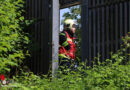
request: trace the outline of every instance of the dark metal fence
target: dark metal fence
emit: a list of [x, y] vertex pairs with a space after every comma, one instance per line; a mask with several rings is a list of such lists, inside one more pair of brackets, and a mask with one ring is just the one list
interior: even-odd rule
[[121, 38], [127, 34], [127, 32], [130, 32], [130, 0], [82, 0], [82, 33], [82, 58], [83, 60], [88, 59], [88, 65], [91, 65], [91, 60], [92, 62], [93, 58], [98, 56], [98, 54], [101, 56], [100, 59], [102, 61], [110, 57], [110, 52], [116, 52], [120, 47], [121, 49], [121, 42], [122, 44]]
[[[121, 37], [126, 35], [127, 32], [130, 32], [130, 0], [82, 0], [81, 7], [82, 5], [82, 17], [81, 15], [82, 21], [82, 60], [88, 59], [88, 65], [91, 65], [91, 60], [99, 54], [101, 55], [101, 59], [102, 61], [110, 57], [110, 53], [111, 51], [116, 52], [121, 46]], [[31, 33], [32, 37], [31, 36], [32, 43], [31, 48], [32, 58], [30, 59], [28, 64], [31, 70], [32, 71], [36, 73], [47, 73], [49, 68], [50, 61], [52, 56], [52, 14], [52, 0], [25, 0], [25, 7], [26, 12], [25, 15], [25, 19], [35, 19], [35, 23], [26, 29]], [[75, 5], [80, 3], [80, 0], [64, 0], [61, 2], [62, 0], [60, 0], [60, 5], [62, 6], [59, 8], [69, 7], [67, 6]], [[72, 1], [71, 4], [67, 2]]]
[[32, 71], [36, 73], [47, 73], [49, 68], [49, 60], [51, 60], [51, 45], [50, 47], [51, 43], [50, 44], [51, 40], [51, 4], [50, 0], [25, 0], [25, 11], [26, 11], [25, 15], [25, 19], [29, 20], [33, 20], [36, 21], [27, 28], [27, 29], [30, 33], [30, 38], [32, 42], [31, 49], [32, 56], [30, 60], [28, 60], [28, 64], [31, 70]]

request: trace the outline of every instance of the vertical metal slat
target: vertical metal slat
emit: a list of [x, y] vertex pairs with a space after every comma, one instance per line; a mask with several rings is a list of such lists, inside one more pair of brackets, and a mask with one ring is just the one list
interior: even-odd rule
[[[89, 15], [88, 2], [90, 0], [82, 0], [82, 7], [81, 14], [82, 28], [82, 34], [81, 32], [82, 36], [81, 34], [82, 38], [82, 45], [81, 43], [82, 51], [81, 49], [82, 53], [82, 61], [86, 61], [84, 60], [88, 59], [89, 55], [89, 47], [91, 46], [88, 46], [89, 44], [88, 45], [89, 41], [89, 33], [88, 29], [89, 31], [88, 25], [89, 27]], [[90, 65], [90, 61], [89, 59], [87, 65]]]
[[128, 24], [129, 27], [128, 32], [130, 32], [130, 0], [128, 3], [129, 8], [128, 6], [128, 8], [129, 16], [128, 14], [129, 18], [129, 26]]
[[106, 49], [107, 53], [105, 54], [107, 54], [107, 58], [109, 58], [109, 29], [110, 31], [109, 22], [110, 22], [109, 19], [110, 16], [109, 15], [110, 12], [108, 11], [110, 10], [108, 5], [106, 8], [106, 36], [107, 42], [106, 40], [107, 44], [107, 49], [106, 47], [107, 51]]
[[110, 26], [110, 34], [109, 32], [110, 40], [110, 49], [111, 51], [109, 52], [113, 52], [114, 47], [113, 49], [114, 42], [113, 39], [114, 34], [113, 36], [114, 28], [113, 30], [114, 25], [113, 18], [114, 20], [113, 15], [113, 7], [115, 6], [111, 5], [110, 8], [110, 24], [109, 22]]
[[118, 32], [119, 28], [118, 25], [119, 19], [118, 21], [119, 17], [119, 12], [118, 14], [119, 10], [118, 4], [116, 4], [115, 7], [115, 18], [114, 16], [115, 20], [115, 42], [116, 44], [115, 47], [116, 45], [115, 49], [117, 52], [118, 48]]
[[[96, 23], [97, 25], [96, 20], [96, 16], [97, 18], [96, 13], [96, 9], [93, 9], [93, 54], [95, 58], [96, 56]], [[93, 3], [94, 7], [96, 3], [95, 4], [95, 0]]]
[[91, 47], [92, 43], [91, 40], [92, 42], [91, 37], [92, 24], [92, 10], [89, 10], [89, 48], [90, 46], [89, 53], [89, 58], [88, 58], [90, 61], [92, 56], [91, 55], [92, 50]]
[[[37, 70], [37, 59], [38, 61], [37, 56], [37, 47], [38, 49], [37, 44], [37, 30], [38, 32], [37, 27], [37, 23], [35, 23], [35, 34], [34, 32], [35, 36], [35, 39], [34, 44], [35, 42], [34, 46], [35, 44], [35, 49], [34, 53], [35, 51], [34, 60], [34, 71], [36, 74]], [[36, 20], [37, 16], [37, 1], [36, 0], [32, 2], [35, 2], [33, 7], [35, 7], [34, 11], [35, 15], [34, 13], [35, 17]]]
[[102, 60], [106, 59], [105, 58], [105, 51], [104, 53], [105, 47], [104, 49], [105, 45], [104, 46], [105, 42], [104, 40], [105, 38], [104, 33], [105, 35], [104, 30], [104, 18], [105, 20], [104, 15], [104, 7], [102, 7]]
[[[100, 13], [101, 15], [100, 10], [100, 8], [97, 8], [97, 54], [101, 55], [99, 54], [101, 54], [100, 51], [100, 34], [101, 33], [100, 30], [101, 32], [100, 28], [101, 30], [100, 25], [100, 17], [101, 19]], [[98, 0], [97, 1], [97, 5], [100, 5], [100, 1]]]
[[101, 47], [100, 40], [100, 35], [101, 31], [100, 24], [100, 17], [101, 19], [100, 12], [100, 8], [98, 8], [97, 12], [98, 10], [97, 15], [97, 48], [98, 46], [97, 53], [100, 54], [101, 54], [100, 51], [100, 45]]
[[41, 60], [42, 60], [40, 56], [41, 54], [41, 23], [40, 18], [41, 20], [41, 13], [40, 15], [41, 11], [40, 13], [41, 9], [41, 0], [37, 0], [38, 4], [37, 6], [38, 10], [37, 9], [38, 13], [37, 11], [38, 15], [38, 18], [37, 16], [38, 22], [37, 20], [38, 26], [37, 31], [38, 29], [37, 33], [38, 31], [37, 37], [38, 35], [38, 48], [39, 46], [38, 52], [38, 56], [37, 61], [38, 59], [37, 66], [37, 72], [41, 73], [39, 72], [41, 72], [41, 67], [39, 65], [41, 64]]
[[[128, 19], [128, 15], [127, 17], [128, 13], [127, 15], [128, 12], [127, 11], [128, 7], [127, 9], [127, 3], [129, 2], [124, 2], [124, 35], [128, 34], [127, 33], [128, 27], [127, 29], [128, 25], [127, 21]], [[129, 12], [130, 12], [130, 11], [129, 10]]]
[[119, 29], [120, 33], [119, 32], [120, 36], [120, 46], [122, 43], [121, 42], [121, 38], [123, 34], [123, 6], [121, 2], [120, 5], [120, 26], [119, 24], [120, 30]]

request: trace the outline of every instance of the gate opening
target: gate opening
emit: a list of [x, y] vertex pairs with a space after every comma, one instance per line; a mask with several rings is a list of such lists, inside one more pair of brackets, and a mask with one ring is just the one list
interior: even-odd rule
[[68, 8], [60, 9], [60, 31], [58, 32], [62, 32], [64, 28], [64, 20], [69, 19], [71, 19], [75, 21], [76, 25], [76, 31], [74, 35], [76, 36], [73, 36], [77, 39], [74, 40], [74, 42], [76, 46], [75, 61], [77, 63], [79, 63], [81, 59], [81, 5], [74, 5], [76, 6], [72, 6]]

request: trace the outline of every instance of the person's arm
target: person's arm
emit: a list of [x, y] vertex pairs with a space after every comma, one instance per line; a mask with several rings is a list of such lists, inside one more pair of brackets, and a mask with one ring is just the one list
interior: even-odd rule
[[67, 50], [71, 49], [70, 48], [70, 46], [68, 42], [67, 43], [67, 38], [65, 33], [60, 33], [59, 42], [59, 44], [65, 48]]

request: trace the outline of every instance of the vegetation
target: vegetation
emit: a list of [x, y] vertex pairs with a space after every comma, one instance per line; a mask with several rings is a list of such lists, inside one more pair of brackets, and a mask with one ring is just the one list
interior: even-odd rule
[[23, 11], [22, 9], [23, 5], [23, 0], [0, 0], [0, 73], [2, 73], [9, 76], [9, 74], [7, 73], [13, 73], [9, 71], [15, 66], [15, 68], [18, 67], [27, 54], [27, 48], [22, 46], [28, 44], [29, 42], [28, 38], [23, 31], [23, 28], [21, 23], [23, 23], [24, 17], [21, 15]]
[[[121, 49], [116, 53], [111, 55], [111, 58], [106, 60], [106, 62], [98, 62], [98, 65], [94, 65], [93, 67], [86, 66], [86, 63], [82, 62], [81, 62], [77, 68], [72, 70], [68, 68], [63, 71], [59, 71], [56, 78], [46, 75], [39, 76], [35, 75], [31, 72], [25, 72], [25, 69], [21, 70], [21, 73], [17, 74], [8, 80], [12, 81], [7, 85], [1, 87], [1, 84], [0, 86], [0, 90], [45, 90], [74, 90], [110, 90], [108, 89], [117, 90], [129, 90], [130, 88], [130, 69], [129, 71], [130, 65], [130, 59], [129, 55], [130, 43], [130, 35], [127, 35], [127, 36], [123, 38], [124, 43]], [[7, 75], [7, 72], [10, 73], [11, 68], [15, 67], [19, 67], [23, 60], [26, 56], [28, 54], [27, 51], [27, 47], [22, 47], [29, 43], [28, 37], [26, 35], [23, 31], [23, 25], [20, 24], [24, 22], [24, 17], [21, 16], [22, 12], [23, 1], [21, 0], [1, 0], [0, 3], [0, 37], [0, 73]], [[79, 20], [79, 24], [80, 23], [80, 19], [75, 20]], [[6, 80], [7, 78], [9, 76], [6, 76]], [[80, 54], [76, 54], [79, 55], [80, 58]], [[96, 59], [99, 60], [99, 58]], [[74, 11], [76, 10], [75, 8]]]
[[[52, 89], [61, 90], [110, 90], [108, 89], [117, 90], [129, 90], [130, 88], [130, 69], [129, 71], [130, 66], [130, 62], [128, 58], [129, 57], [129, 53], [126, 53], [127, 49], [129, 49], [130, 47], [129, 43], [126, 43], [129, 41], [125, 42], [125, 46], [126, 44], [127, 46], [119, 50], [118, 53], [112, 54], [111, 59], [107, 59], [106, 62], [102, 63], [98, 62], [98, 65], [94, 65], [93, 67], [89, 67], [84, 64], [86, 63], [80, 63], [80, 64], [77, 69], [68, 69], [63, 71], [59, 71], [57, 75], [57, 78], [54, 78], [50, 76], [45, 75], [41, 76], [34, 75], [34, 74], [30, 72], [31, 73], [26, 72], [28, 73], [23, 72], [22, 75], [21, 75], [14, 77], [15, 83], [12, 83], [7, 86], [9, 87], [1, 87], [4, 89], [10, 89], [8, 88], [15, 90], [15, 89], [18, 90], [22, 89], [27, 90], [54, 90]], [[126, 41], [126, 38], [123, 39]], [[126, 61], [125, 62], [125, 63], [122, 62]], [[112, 61], [114, 60], [115, 62]]]

